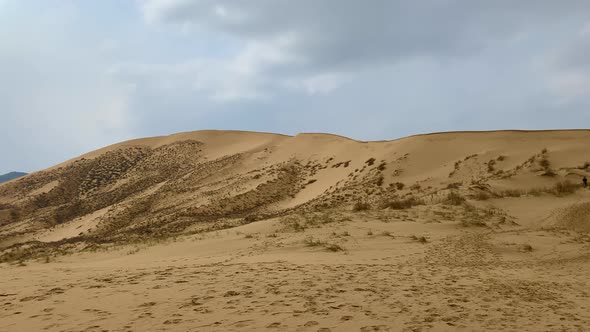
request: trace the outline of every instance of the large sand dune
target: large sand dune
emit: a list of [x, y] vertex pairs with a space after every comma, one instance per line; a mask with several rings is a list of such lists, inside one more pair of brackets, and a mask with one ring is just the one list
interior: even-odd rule
[[435, 133], [389, 141], [363, 142], [328, 134], [307, 133], [294, 136], [239, 131], [201, 131], [134, 140], [107, 147], [0, 185], [0, 331], [229, 331], [240, 330], [323, 331], [446, 331], [519, 330], [543, 331], [586, 330], [590, 324], [590, 190], [581, 186], [582, 177], [590, 175], [590, 130], [565, 130], [561, 131], [508, 131]]

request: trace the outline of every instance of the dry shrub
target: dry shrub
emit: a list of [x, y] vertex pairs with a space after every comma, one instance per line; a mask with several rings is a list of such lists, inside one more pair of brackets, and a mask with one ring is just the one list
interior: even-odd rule
[[495, 166], [496, 161], [494, 160], [490, 160], [487, 164], [488, 169], [486, 170], [490, 173], [493, 173], [495, 170], [494, 166]]
[[308, 247], [313, 247], [324, 246], [325, 244], [325, 242], [320, 240], [317, 240], [312, 237], [307, 237], [309, 238], [304, 239], [303, 243]]
[[332, 243], [328, 243], [324, 241], [320, 240], [317, 240], [312, 237], [308, 237], [303, 241], [306, 247], [323, 247], [327, 250], [333, 252], [344, 251], [345, 249], [341, 246], [337, 244]]
[[474, 206], [467, 203], [463, 205], [465, 214], [463, 216], [461, 220], [461, 225], [464, 227], [486, 227], [485, 219], [490, 217], [486, 213], [480, 214], [481, 211]]
[[410, 237], [411, 239], [420, 243], [424, 244], [428, 242], [427, 238], [425, 236], [421, 236], [419, 237], [415, 235], [411, 235]]
[[356, 211], [354, 212], [369, 210], [371, 207], [369, 203], [358, 201], [360, 202], [356, 202], [353, 207], [353, 211]]
[[449, 189], [459, 189], [461, 187], [462, 183], [463, 182], [456, 182], [448, 184], [446, 188]]
[[376, 178], [375, 183], [378, 186], [382, 186], [384, 181], [384, 177], [382, 176], [380, 176]]
[[560, 182], [556, 183], [552, 189], [553, 189], [553, 193], [559, 196], [571, 194], [575, 192], [580, 186], [579, 184], [575, 184], [567, 180]]
[[425, 204], [423, 200], [415, 198], [416, 197], [407, 197], [409, 198], [401, 199], [396, 199], [385, 203], [384, 206], [389, 208], [398, 210], [410, 208], [414, 206], [420, 205], [424, 205]]
[[451, 191], [447, 196], [444, 202], [444, 204], [451, 205], [459, 205], [463, 204], [466, 200], [464, 197], [457, 193], [453, 191]]
[[375, 158], [370, 158], [365, 162], [368, 166], [372, 166], [376, 160]]
[[487, 200], [491, 197], [490, 194], [484, 191], [478, 191], [471, 197], [476, 200]]
[[504, 197], [520, 197], [526, 194], [526, 191], [518, 189], [509, 189], [499, 192], [499, 196]]
[[300, 219], [300, 218], [294, 215], [289, 216], [285, 217], [281, 220], [281, 222], [285, 227], [286, 230], [291, 230], [295, 232], [301, 232], [305, 231], [306, 228], [304, 224]]
[[551, 163], [547, 160], [549, 159], [544, 158], [539, 161], [539, 165], [545, 169], [549, 168], [550, 164]]

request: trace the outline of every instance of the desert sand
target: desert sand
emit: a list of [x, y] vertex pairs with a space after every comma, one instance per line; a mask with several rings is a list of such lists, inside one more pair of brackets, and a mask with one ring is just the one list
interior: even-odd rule
[[300, 134], [295, 136], [237, 131], [202, 131], [128, 141], [101, 149], [0, 185], [0, 331], [584, 331], [590, 329], [590, 190], [581, 185], [583, 176], [590, 177], [590, 130], [433, 133], [389, 141], [362, 142], [330, 134]]

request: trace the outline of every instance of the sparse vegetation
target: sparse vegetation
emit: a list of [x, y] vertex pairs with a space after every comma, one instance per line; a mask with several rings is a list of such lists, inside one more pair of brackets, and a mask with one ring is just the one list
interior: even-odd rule
[[495, 170], [494, 165], [495, 167], [496, 161], [494, 160], [490, 160], [489, 162], [488, 160], [487, 166], [487, 170], [489, 173], [493, 173]]
[[412, 196], [409, 197], [404, 199], [396, 199], [389, 201], [385, 202], [383, 205], [384, 208], [389, 208], [397, 210], [406, 209], [419, 205], [424, 205], [424, 201], [420, 199], [418, 199]]
[[491, 197], [490, 194], [484, 191], [480, 190], [477, 190], [472, 197], [473, 199], [481, 201], [483, 200], [487, 200]]
[[328, 243], [328, 242], [317, 239], [317, 240], [312, 237], [307, 237], [303, 242], [305, 246], [310, 247], [323, 247], [327, 250], [333, 252], [344, 251], [345, 249], [341, 246], [337, 244], [333, 243]]
[[411, 235], [410, 238], [415, 241], [420, 243], [424, 244], [428, 242], [427, 238], [424, 236], [419, 236], [419, 237], [415, 235]]
[[376, 159], [372, 157], [373, 158], [370, 158], [366, 161], [365, 162], [368, 166], [372, 166], [376, 160]]
[[378, 177], [377, 177], [375, 181], [375, 184], [378, 186], [382, 186], [384, 181], [384, 177], [382, 175]]
[[284, 217], [281, 221], [281, 222], [285, 227], [285, 229], [290, 230], [296, 232], [301, 232], [305, 231], [306, 228], [302, 220], [300, 220], [297, 216], [293, 215], [289, 215], [291, 216]]
[[462, 186], [462, 182], [456, 182], [448, 184], [446, 188], [449, 189], [458, 189]]
[[521, 251], [527, 252], [531, 252], [533, 251], [533, 247], [529, 244], [523, 244], [521, 248], [523, 250]]
[[466, 200], [465, 198], [456, 192], [452, 191], [448, 193], [444, 203], [448, 205], [459, 205], [463, 204]]
[[567, 180], [564, 181], [560, 182], [559, 182], [554, 185], [553, 189], [553, 193], [559, 196], [561, 196], [571, 194], [575, 192], [580, 186], [579, 184], [575, 184]]
[[371, 207], [369, 203], [363, 201], [359, 201], [355, 203], [353, 207], [353, 211], [356, 211], [354, 212], [369, 210]]
[[460, 224], [464, 227], [483, 227], [487, 226], [484, 219], [488, 219], [491, 217], [487, 211], [483, 211], [478, 209], [472, 205], [468, 204], [463, 204], [464, 211], [464, 215], [462, 216]]

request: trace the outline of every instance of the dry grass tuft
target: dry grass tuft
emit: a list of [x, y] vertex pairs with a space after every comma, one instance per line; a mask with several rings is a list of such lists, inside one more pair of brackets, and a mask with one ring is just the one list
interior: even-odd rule
[[553, 193], [559, 196], [561, 196], [571, 194], [575, 192], [580, 186], [579, 184], [575, 184], [567, 180], [565, 181], [559, 182], [554, 185], [553, 189]]
[[451, 191], [447, 196], [444, 202], [442, 203], [449, 205], [459, 205], [463, 204], [466, 200], [464, 197], [457, 193], [453, 191]]
[[428, 239], [424, 236], [419, 236], [419, 237], [415, 235], [411, 235], [410, 238], [411, 239], [414, 241], [418, 242], [423, 244], [428, 243]]
[[423, 200], [415, 198], [416, 197], [411, 196], [411, 197], [403, 199], [397, 199], [389, 201], [384, 203], [383, 207], [385, 208], [389, 208], [397, 210], [406, 209], [419, 205], [423, 205], [425, 204]]
[[305, 246], [310, 247], [323, 247], [327, 250], [333, 252], [345, 251], [345, 249], [341, 246], [337, 244], [333, 243], [329, 243], [321, 240], [317, 240], [312, 237], [308, 237], [303, 241]]

